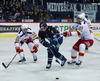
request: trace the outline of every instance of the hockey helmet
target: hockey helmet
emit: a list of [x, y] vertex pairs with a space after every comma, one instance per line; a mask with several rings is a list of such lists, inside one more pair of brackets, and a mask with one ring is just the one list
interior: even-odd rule
[[46, 22], [40, 22], [40, 28], [41, 30], [45, 28], [46, 26], [47, 28], [47, 26]]
[[26, 24], [22, 24], [21, 27], [22, 30], [25, 29], [29, 28], [28, 27]]
[[85, 13], [82, 13], [78, 15], [77, 18], [85, 19]]

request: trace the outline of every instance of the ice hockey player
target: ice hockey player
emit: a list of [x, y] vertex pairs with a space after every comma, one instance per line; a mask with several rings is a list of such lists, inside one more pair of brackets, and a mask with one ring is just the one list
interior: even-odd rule
[[36, 33], [32, 31], [33, 30], [26, 25], [27, 24], [22, 24], [20, 30], [18, 32], [15, 42], [15, 46], [16, 52], [20, 55], [20, 59], [19, 62], [23, 62], [26, 61], [24, 54], [24, 52], [22, 48], [21, 47], [25, 42], [28, 46], [28, 47], [30, 50], [33, 56], [34, 61], [36, 62], [37, 60], [37, 55], [36, 54], [38, 50], [39, 44], [39, 39]]
[[[71, 56], [72, 60], [67, 62], [69, 63], [67, 64], [74, 64], [75, 63], [77, 65], [81, 65], [81, 63], [82, 63], [85, 51], [85, 49], [91, 47], [93, 44], [94, 40], [94, 36], [92, 32], [91, 32], [89, 27], [88, 26], [87, 22], [85, 21], [84, 20], [84, 15], [83, 14], [79, 14], [77, 18], [78, 23], [77, 21], [74, 27], [74, 30], [76, 31], [69, 31], [63, 32], [63, 34], [65, 37], [72, 36], [79, 36], [80, 38], [74, 45], [71, 51]], [[78, 59], [77, 61], [77, 52], [79, 52]]]
[[91, 20], [85, 17], [85, 13], [81, 13], [80, 15], [83, 15], [83, 20], [87, 23], [89, 28], [91, 32], [93, 32], [93, 28], [91, 22]]
[[47, 47], [48, 57], [47, 65], [46, 68], [49, 69], [51, 68], [53, 57], [54, 55], [57, 59], [61, 60], [61, 66], [64, 66], [66, 61], [68, 60], [60, 53], [59, 52], [59, 48], [63, 41], [63, 38], [60, 34], [59, 36], [59, 31], [55, 28], [51, 26], [47, 26], [46, 22], [40, 22], [39, 38], [40, 43], [44, 46]]

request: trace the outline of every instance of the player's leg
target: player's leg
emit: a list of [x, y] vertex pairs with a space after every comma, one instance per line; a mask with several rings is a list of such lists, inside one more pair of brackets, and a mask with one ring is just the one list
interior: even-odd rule
[[86, 45], [82, 43], [82, 44], [79, 45], [79, 51], [78, 62], [77, 61], [76, 65], [81, 65], [81, 63], [82, 63], [85, 52]]
[[21, 49], [22, 43], [16, 43], [15, 46], [16, 52], [19, 54], [20, 58], [19, 62], [23, 62], [26, 61], [24, 54], [24, 52], [22, 48]]
[[19, 53], [20, 58], [19, 62], [23, 62], [26, 61], [24, 54], [24, 53], [23, 49], [20, 49], [20, 55]]
[[33, 42], [30, 42], [27, 44], [33, 56], [34, 61], [37, 61], [37, 54], [39, 45], [37, 44], [33, 44]]
[[53, 52], [55, 53], [55, 57], [59, 59], [60, 61], [61, 59], [61, 66], [64, 66], [66, 61], [67, 61], [67, 60], [64, 55], [62, 55], [59, 51], [55, 51], [57, 52]]
[[76, 65], [80, 65], [82, 63], [85, 52], [86, 48], [88, 48], [92, 46], [93, 44], [93, 40], [86, 40], [82, 42], [79, 46], [79, 52], [78, 63], [77, 61]]
[[72, 48], [71, 53], [71, 61], [68, 61], [68, 64], [72, 64], [76, 63], [77, 59], [77, 51]]
[[82, 41], [80, 38], [73, 46], [72, 50], [71, 51], [71, 61], [68, 61], [68, 64], [72, 64], [76, 63], [77, 59], [77, 53], [79, 50], [79, 46]]
[[53, 54], [50, 49], [47, 49], [48, 55], [48, 59], [46, 68], [49, 69], [50, 69], [52, 65], [53, 55]]
[[[61, 66], [65, 66], [64, 65], [67, 60], [64, 56], [65, 55], [63, 55], [59, 52], [59, 48], [63, 41], [63, 38], [61, 38], [58, 42], [54, 41], [52, 41], [52, 44], [50, 48], [53, 52], [54, 56], [62, 61], [61, 64]], [[52, 45], [53, 45], [53, 46], [52, 47]]]

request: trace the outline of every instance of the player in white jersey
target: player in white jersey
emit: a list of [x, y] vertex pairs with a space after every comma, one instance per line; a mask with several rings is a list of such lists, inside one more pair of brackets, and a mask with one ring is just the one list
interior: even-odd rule
[[[63, 34], [65, 37], [72, 36], [79, 36], [80, 38], [74, 45], [71, 51], [71, 56], [72, 60], [67, 62], [69, 63], [67, 64], [71, 64], [76, 63], [76, 65], [80, 65], [82, 63], [85, 51], [85, 49], [91, 47], [92, 46], [94, 41], [92, 40], [94, 40], [94, 36], [92, 32], [91, 32], [89, 27], [88, 26], [87, 22], [85, 21], [84, 20], [84, 15], [80, 14], [81, 15], [78, 15], [77, 19], [78, 23], [77, 21], [74, 27], [74, 30], [76, 31], [69, 31], [63, 32]], [[78, 59], [77, 61], [77, 52], [79, 52]]]
[[39, 44], [39, 40], [37, 39], [39, 39], [36, 33], [31, 30], [26, 24], [22, 24], [20, 30], [18, 32], [15, 42], [15, 47], [16, 51], [20, 56], [20, 58], [19, 62], [22, 62], [26, 61], [24, 54], [24, 52], [22, 48], [21, 47], [25, 42], [28, 46], [28, 47], [30, 50], [33, 56], [34, 61], [37, 61], [37, 55], [36, 54], [38, 50]]

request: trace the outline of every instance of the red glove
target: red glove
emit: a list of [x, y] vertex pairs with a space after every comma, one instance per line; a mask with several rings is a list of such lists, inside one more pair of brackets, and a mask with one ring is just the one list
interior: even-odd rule
[[19, 54], [20, 52], [20, 47], [15, 47], [17, 53]]
[[38, 50], [38, 44], [37, 44], [33, 46], [33, 47], [35, 54]]
[[63, 32], [63, 36], [67, 37], [68, 36], [72, 36], [71, 32], [65, 31], [67, 32]]
[[69, 32], [73, 32], [75, 30], [71, 29], [70, 28]]

